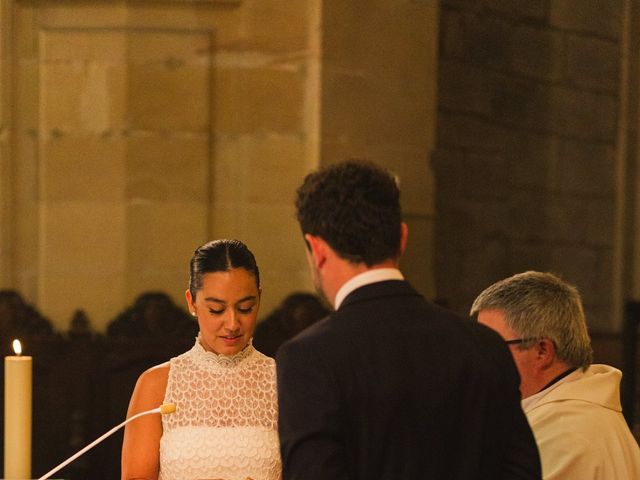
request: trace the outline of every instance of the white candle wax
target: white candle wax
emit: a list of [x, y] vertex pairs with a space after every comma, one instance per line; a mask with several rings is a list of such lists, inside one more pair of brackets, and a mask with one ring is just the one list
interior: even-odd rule
[[32, 403], [32, 356], [15, 355], [5, 357], [4, 425], [4, 479], [8, 480], [31, 479]]

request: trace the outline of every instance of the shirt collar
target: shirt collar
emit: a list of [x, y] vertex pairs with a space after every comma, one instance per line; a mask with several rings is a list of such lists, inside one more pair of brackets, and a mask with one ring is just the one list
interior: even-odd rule
[[526, 413], [543, 397], [560, 385], [566, 383], [579, 379], [584, 373], [580, 368], [568, 371], [570, 372], [548, 385], [542, 390], [535, 394], [521, 400], [521, 405], [524, 412]]
[[337, 310], [348, 295], [356, 289], [366, 285], [388, 280], [405, 280], [402, 274], [397, 268], [379, 268], [377, 269], [371, 269], [356, 275], [343, 284], [336, 294], [334, 302], [334, 308]]

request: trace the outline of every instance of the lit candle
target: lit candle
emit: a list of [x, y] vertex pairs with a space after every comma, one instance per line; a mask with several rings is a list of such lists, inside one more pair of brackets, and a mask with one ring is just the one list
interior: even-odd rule
[[13, 348], [16, 355], [5, 357], [4, 424], [4, 479], [8, 480], [31, 479], [31, 446], [32, 424], [32, 356], [22, 356], [22, 348], [19, 340], [13, 340]]

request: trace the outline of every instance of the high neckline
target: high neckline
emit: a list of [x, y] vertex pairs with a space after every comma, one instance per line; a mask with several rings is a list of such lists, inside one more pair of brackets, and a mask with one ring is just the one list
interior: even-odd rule
[[248, 344], [244, 349], [237, 353], [232, 355], [227, 355], [219, 354], [206, 350], [199, 341], [199, 337], [197, 337], [192, 351], [195, 358], [201, 361], [221, 366], [227, 368], [232, 368], [238, 365], [252, 354], [255, 350], [252, 344], [252, 340], [250, 340]]

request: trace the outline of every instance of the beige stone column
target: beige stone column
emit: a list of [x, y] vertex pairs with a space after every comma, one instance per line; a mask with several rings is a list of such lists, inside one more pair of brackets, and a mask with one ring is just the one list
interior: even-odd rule
[[11, 222], [12, 200], [10, 150], [11, 107], [10, 91], [11, 69], [10, 41], [12, 28], [10, 10], [11, 2], [7, 0], [0, 0], [0, 288], [10, 288], [12, 279], [11, 270], [11, 239], [10, 228]]
[[352, 157], [367, 158], [386, 166], [397, 173], [401, 184], [403, 209], [409, 229], [409, 241], [401, 267], [408, 278], [422, 293], [431, 298], [436, 295], [433, 269], [434, 185], [430, 156], [435, 148], [438, 17], [438, 2], [384, 2], [325, 0], [323, 4], [323, 33], [321, 155], [324, 164]]

